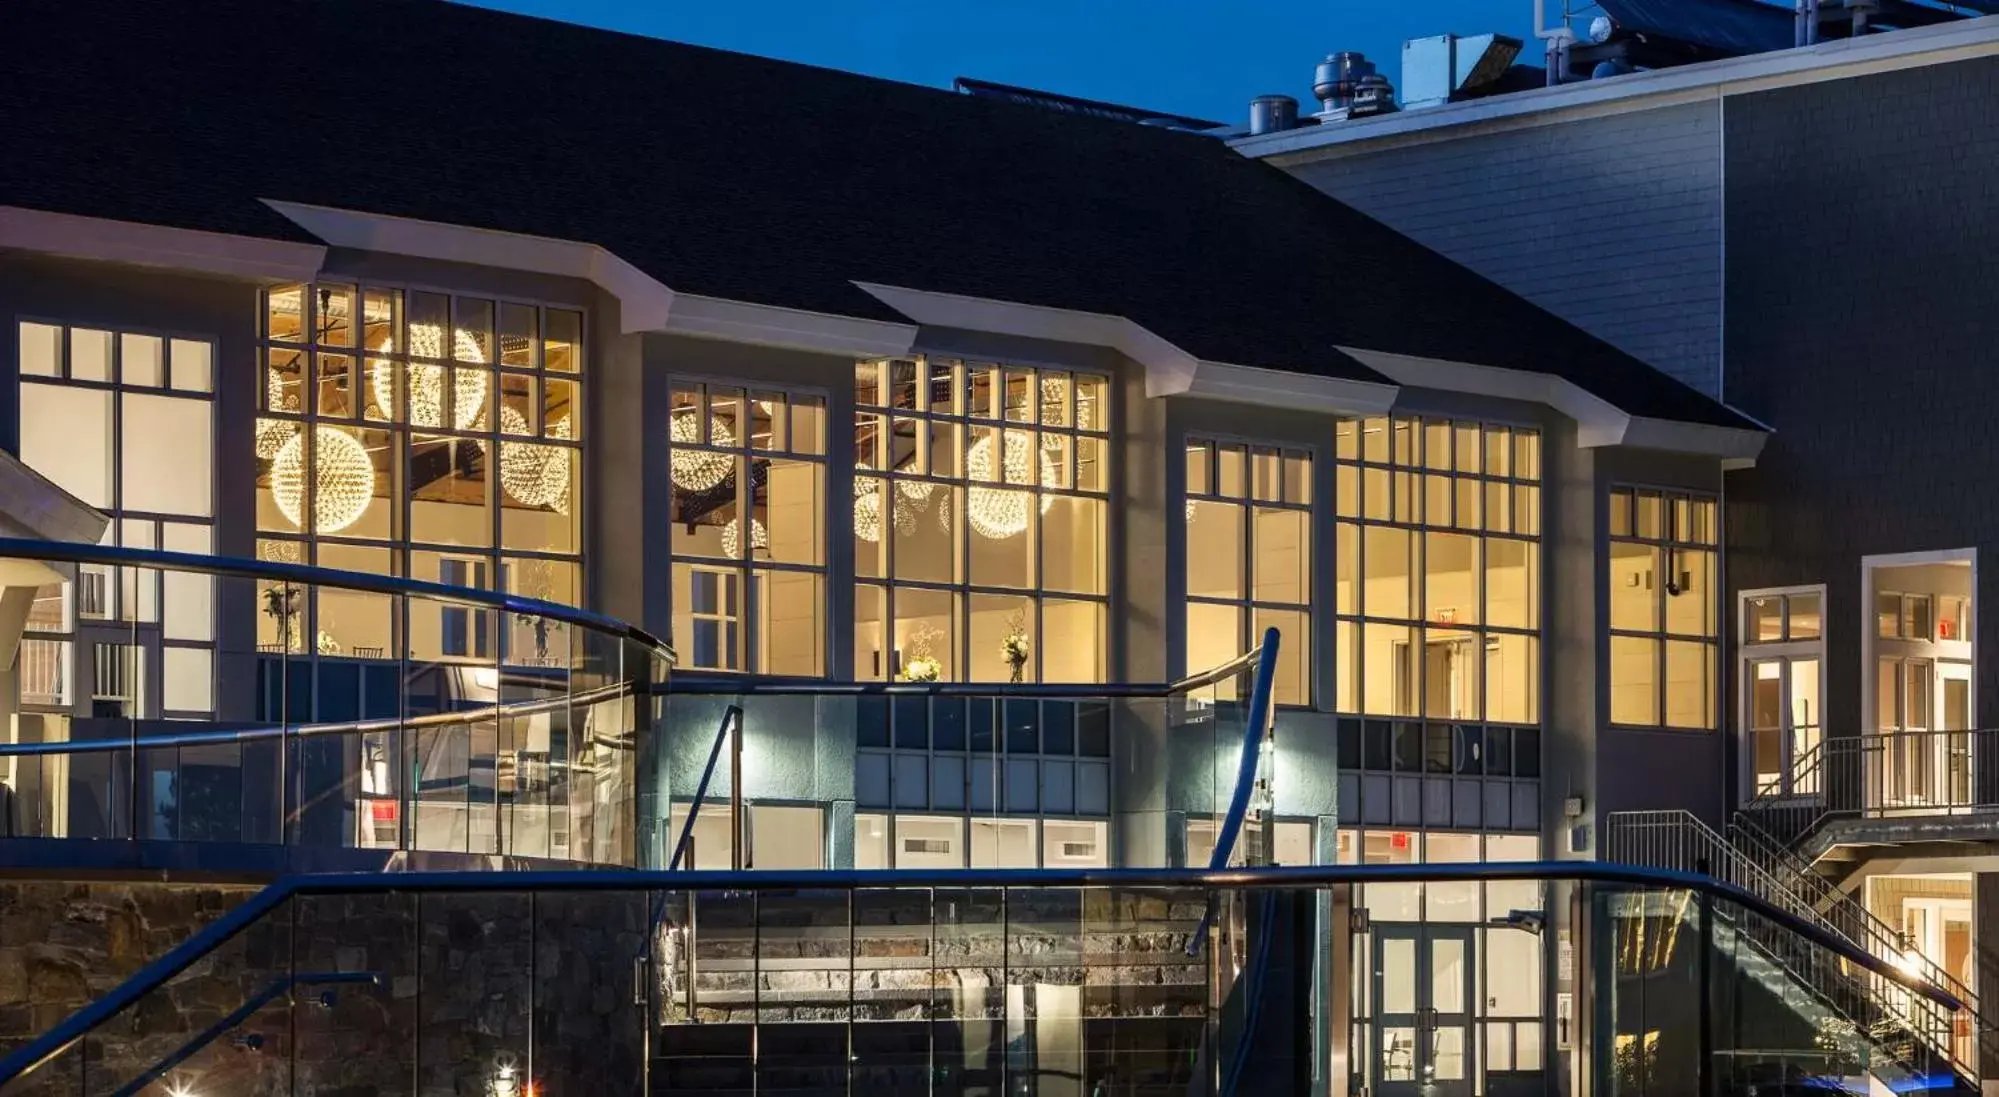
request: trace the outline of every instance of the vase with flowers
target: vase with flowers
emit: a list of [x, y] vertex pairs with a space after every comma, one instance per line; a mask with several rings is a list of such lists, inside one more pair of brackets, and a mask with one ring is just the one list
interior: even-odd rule
[[900, 677], [903, 681], [917, 683], [937, 682], [941, 677], [942, 669], [941, 662], [933, 655], [933, 646], [940, 632], [930, 626], [920, 626], [912, 632], [902, 666]]
[[1023, 682], [1024, 668], [1030, 656], [1030, 643], [1025, 629], [1024, 612], [1016, 611], [1009, 620], [1007, 633], [1000, 644], [1002, 658], [1009, 667], [1011, 684]]

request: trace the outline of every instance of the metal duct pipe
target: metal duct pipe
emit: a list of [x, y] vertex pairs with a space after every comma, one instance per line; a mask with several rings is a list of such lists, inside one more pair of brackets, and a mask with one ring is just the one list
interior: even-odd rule
[[1292, 97], [1284, 95], [1263, 95], [1252, 99], [1250, 106], [1249, 131], [1252, 136], [1292, 129], [1298, 125], [1298, 101]]

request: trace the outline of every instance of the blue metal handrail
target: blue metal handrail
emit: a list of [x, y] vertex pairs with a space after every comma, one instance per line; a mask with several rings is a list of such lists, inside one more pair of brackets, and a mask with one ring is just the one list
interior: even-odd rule
[[[1238, 762], [1236, 782], [1207, 867], [1213, 870], [1226, 869], [1233, 855], [1254, 790], [1265, 737], [1268, 732], [1272, 687], [1280, 641], [1279, 631], [1274, 627], [1265, 630], [1262, 644], [1252, 651], [1257, 669], [1252, 684], [1249, 706], [1245, 712], [1243, 735]], [[1196, 955], [1204, 944], [1212, 924], [1215, 909], [1210, 902], [1186, 948], [1187, 956]]]
[[721, 891], [745, 892], [886, 889], [1126, 888], [1131, 889], [1318, 889], [1336, 885], [1435, 882], [1575, 881], [1694, 892], [1716, 897], [1763, 917], [1843, 959], [1954, 1011], [1964, 1005], [1955, 996], [1739, 887], [1698, 874], [1598, 862], [1546, 861], [1493, 863], [1295, 866], [1227, 870], [1159, 869], [965, 869], [678, 871], [612, 869], [577, 871], [345, 873], [289, 876], [268, 886], [39, 1037], [0, 1060], [0, 1086], [38, 1068], [296, 896], [434, 892], [451, 894], [556, 892]]
[[236, 1009], [218, 1020], [138, 1075], [134, 1080], [113, 1092], [110, 1097], [134, 1097], [151, 1084], [253, 1015], [265, 1005], [299, 986], [367, 984], [379, 987], [385, 982], [379, 974], [364, 972], [301, 973], [275, 980]]
[[271, 581], [300, 586], [319, 586], [489, 608], [557, 621], [630, 640], [673, 662], [675, 658], [670, 645], [644, 630], [612, 617], [563, 604], [501, 592], [460, 587], [414, 579], [260, 560], [70, 542], [0, 537], [0, 558], [156, 569]]

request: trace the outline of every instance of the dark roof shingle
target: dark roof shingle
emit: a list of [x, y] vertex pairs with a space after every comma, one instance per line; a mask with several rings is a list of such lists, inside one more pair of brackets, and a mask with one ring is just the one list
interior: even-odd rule
[[0, 52], [0, 144], [14, 159], [0, 177], [0, 204], [281, 239], [309, 239], [258, 200], [268, 198], [598, 243], [678, 291], [867, 318], [900, 318], [851, 283], [861, 281], [1126, 316], [1205, 360], [1362, 379], [1379, 377], [1336, 348], [1348, 346], [1559, 374], [1633, 414], [1736, 426], [1751, 425], [1719, 404], [1298, 181], [1209, 138], [431, 0], [8, 0], [5, 20], [14, 49]]

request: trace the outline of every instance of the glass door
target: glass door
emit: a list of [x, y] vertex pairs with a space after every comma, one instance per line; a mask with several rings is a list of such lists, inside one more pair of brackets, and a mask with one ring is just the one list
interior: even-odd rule
[[1972, 668], [1969, 664], [1939, 661], [1936, 665], [1935, 713], [1933, 726], [1937, 729], [1938, 749], [1942, 756], [1944, 787], [1939, 790], [1942, 804], [1954, 806], [1973, 804], [1973, 756], [1971, 731], [1973, 727]]
[[1819, 792], [1821, 766], [1817, 756], [1822, 734], [1820, 706], [1820, 661], [1816, 656], [1749, 659], [1747, 715], [1748, 753], [1752, 760], [1755, 795], [1811, 795]]
[[1465, 926], [1377, 925], [1374, 929], [1375, 1070], [1379, 1097], [1470, 1097], [1472, 1062], [1471, 1024], [1472, 932]]

